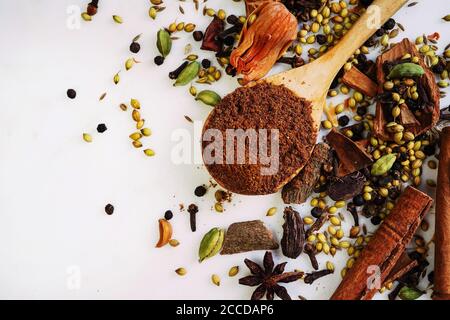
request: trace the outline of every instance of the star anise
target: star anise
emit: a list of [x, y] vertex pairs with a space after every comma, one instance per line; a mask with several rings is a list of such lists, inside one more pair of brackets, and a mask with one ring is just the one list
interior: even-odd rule
[[263, 265], [264, 268], [249, 259], [245, 259], [244, 262], [249, 269], [252, 275], [239, 279], [239, 284], [250, 286], [258, 286], [253, 293], [250, 300], [260, 300], [266, 294], [267, 300], [274, 300], [274, 293], [283, 300], [292, 300], [286, 289], [277, 283], [287, 283], [295, 281], [299, 279], [303, 276], [303, 272], [284, 272], [287, 262], [281, 263], [274, 267], [273, 257], [271, 252], [267, 251], [264, 256]]

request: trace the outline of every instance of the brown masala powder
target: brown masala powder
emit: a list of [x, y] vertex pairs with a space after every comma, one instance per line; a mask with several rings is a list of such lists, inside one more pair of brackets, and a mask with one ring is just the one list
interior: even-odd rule
[[[221, 186], [230, 191], [241, 194], [253, 195], [274, 193], [294, 177], [309, 158], [312, 149], [316, 141], [316, 133], [313, 127], [313, 120], [311, 114], [311, 103], [299, 97], [285, 87], [262, 82], [252, 87], [241, 87], [225, 97], [213, 110], [206, 121], [204, 131], [208, 129], [217, 129], [221, 131], [223, 136], [223, 164], [206, 164], [207, 169], [213, 177]], [[261, 169], [270, 165], [261, 164], [258, 157], [258, 164], [249, 164], [249, 139], [245, 139], [245, 164], [226, 164], [226, 133], [226, 129], [267, 129], [267, 156], [271, 156], [270, 130], [279, 129], [279, 164], [278, 173], [271, 175], [261, 175]], [[202, 149], [209, 145], [210, 141], [202, 141]], [[235, 141], [235, 160], [237, 146]]]

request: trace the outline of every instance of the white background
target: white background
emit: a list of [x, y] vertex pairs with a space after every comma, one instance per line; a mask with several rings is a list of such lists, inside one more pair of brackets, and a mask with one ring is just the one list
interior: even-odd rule
[[[197, 263], [197, 251], [202, 235], [214, 226], [225, 227], [236, 221], [263, 219], [280, 238], [283, 206], [279, 194], [260, 197], [234, 196], [232, 204], [225, 204], [226, 212], [217, 215], [211, 208], [214, 203], [213, 189], [204, 198], [196, 198], [192, 193], [196, 186], [208, 182], [209, 176], [201, 165], [176, 165], [171, 162], [170, 151], [175, 143], [171, 141], [171, 134], [180, 127], [192, 132], [192, 125], [183, 118], [185, 114], [196, 120], [203, 120], [211, 108], [194, 101], [187, 91], [188, 87], [174, 88], [166, 74], [180, 64], [185, 44], [192, 43], [196, 54], [212, 58], [213, 54], [200, 50], [190, 34], [181, 33], [164, 65], [159, 68], [152, 63], [156, 54], [155, 35], [157, 30], [175, 20], [197, 23], [203, 31], [210, 20], [195, 12], [192, 1], [182, 3], [187, 15], [181, 16], [178, 10], [179, 1], [167, 0], [167, 9], [154, 21], [148, 17], [149, 1], [100, 1], [99, 12], [89, 24], [81, 20], [79, 29], [72, 30], [67, 25], [72, 4], [83, 9], [88, 1], [67, 0], [0, 0], [0, 298], [52, 298], [75, 299], [85, 298], [164, 299], [248, 299], [253, 289], [238, 285], [237, 278], [249, 274], [243, 263], [245, 256], [261, 262], [263, 251], [230, 256], [217, 256], [201, 264]], [[420, 1], [417, 6], [403, 9], [396, 17], [407, 29], [404, 35], [413, 38], [424, 33], [441, 32], [441, 49], [449, 42], [449, 26], [439, 18], [448, 13], [448, 0]], [[130, 145], [128, 136], [134, 129], [129, 113], [122, 112], [117, 106], [122, 102], [128, 102], [132, 97], [141, 100], [142, 114], [154, 135], [143, 141], [157, 152], [155, 158], [148, 158]], [[347, 255], [339, 254], [333, 259], [338, 271], [309, 286], [300, 281], [287, 285], [292, 298], [300, 294], [309, 299], [328, 299], [340, 281], [340, 271]], [[181, 242], [180, 247], [155, 249], [158, 236], [157, 220], [168, 209], [174, 210], [174, 237]], [[112, 84], [112, 77], [132, 55], [128, 49], [131, 39], [139, 33], [143, 33], [140, 43], [142, 48], [136, 58], [143, 62], [127, 72], [122, 71], [120, 85]], [[187, 205], [193, 201], [200, 206], [197, 233], [190, 232], [187, 212], [179, 213], [179, 202]], [[209, 0], [208, 7], [225, 8], [228, 13], [244, 14], [243, 3]], [[298, 268], [307, 271], [312, 270], [305, 254], [298, 259], [289, 261], [287, 270]], [[213, 88], [222, 95], [237, 87], [235, 80], [223, 80]], [[228, 268], [238, 264], [242, 270], [236, 278], [227, 278]], [[216, 287], [209, 280], [213, 272], [222, 276], [222, 286]], [[94, 142], [88, 145], [81, 138], [83, 132], [91, 132]], [[105, 214], [104, 207], [109, 202], [116, 207], [112, 217]], [[183, 279], [173, 272], [181, 265], [189, 271]], [[71, 100], [65, 96], [68, 88], [77, 89], [77, 99]], [[267, 208], [278, 206], [278, 215], [265, 218]], [[109, 129], [103, 134], [96, 133], [97, 123], [105, 123]], [[121, 26], [112, 21], [112, 14], [122, 15], [124, 22]], [[278, 250], [274, 255], [276, 263], [286, 260]], [[308, 205], [295, 207], [304, 215], [309, 213]], [[321, 266], [331, 258], [321, 255]], [[100, 103], [98, 97], [106, 91], [107, 97]], [[353, 220], [346, 213], [347, 223]]]

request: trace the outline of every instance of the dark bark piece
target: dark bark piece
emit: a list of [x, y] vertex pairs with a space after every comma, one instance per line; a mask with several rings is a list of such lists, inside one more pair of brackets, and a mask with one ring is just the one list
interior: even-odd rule
[[283, 254], [287, 257], [295, 259], [301, 254], [303, 249], [305, 238], [305, 234], [303, 221], [299, 213], [293, 210], [291, 206], [284, 209], [284, 216], [285, 222], [283, 225], [283, 236], [281, 240], [281, 245]]
[[358, 172], [353, 173], [342, 178], [337, 177], [332, 179], [329, 186], [328, 191], [328, 196], [335, 201], [343, 200], [347, 200], [352, 198], [357, 195], [360, 194], [364, 186], [366, 179], [362, 173], [358, 171]]
[[324, 143], [319, 143], [314, 148], [310, 158], [305, 166], [297, 176], [282, 188], [282, 198], [285, 204], [291, 204], [289, 203], [299, 204], [304, 203], [312, 193], [315, 185], [319, 179], [321, 170], [324, 164], [328, 163], [330, 159], [330, 155], [329, 153], [330, 147]]
[[222, 255], [239, 253], [244, 252], [258, 250], [271, 250], [278, 249], [279, 246], [272, 233], [264, 225], [262, 221], [258, 220], [249, 221], [234, 223], [230, 225], [225, 236], [224, 244], [221, 253]]
[[338, 166], [335, 174], [339, 177], [343, 177], [367, 167], [372, 164], [372, 159], [370, 155], [358, 144], [353, 141], [341, 133], [334, 128], [330, 132], [326, 137], [327, 141], [331, 147], [336, 153], [338, 160]]
[[[407, 39], [403, 39], [402, 41], [389, 50], [378, 57], [376, 62], [377, 66], [378, 94], [382, 94], [384, 90], [383, 86], [386, 76], [385, 70], [383, 70], [383, 66], [386, 61], [394, 62], [400, 59], [406, 54], [419, 57], [419, 63], [425, 71], [425, 73], [418, 82], [418, 89], [423, 88], [424, 94], [420, 95], [429, 101], [426, 102], [428, 111], [424, 112], [417, 118], [418, 122], [407, 129], [416, 136], [428, 130], [436, 124], [439, 119], [440, 109], [440, 97], [439, 88], [436, 83], [434, 75], [431, 70], [427, 68], [421, 56], [418, 52], [414, 43]], [[385, 118], [382, 103], [378, 101], [376, 108], [376, 113], [374, 123], [374, 132], [376, 136], [386, 141], [393, 141], [393, 135], [387, 131], [385, 126], [388, 121]]]
[[212, 21], [207, 28], [204, 35], [203, 41], [201, 47], [202, 50], [205, 50], [217, 52], [221, 51], [223, 44], [219, 37], [219, 36], [224, 30], [225, 25], [224, 21], [220, 19], [215, 15]]

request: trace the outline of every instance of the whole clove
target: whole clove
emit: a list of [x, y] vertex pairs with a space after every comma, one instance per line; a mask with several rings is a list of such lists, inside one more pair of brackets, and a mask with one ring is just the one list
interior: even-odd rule
[[187, 210], [190, 215], [190, 223], [191, 231], [194, 232], [196, 231], [196, 215], [198, 211], [198, 206], [194, 204], [190, 204]]
[[320, 229], [328, 219], [329, 215], [328, 213], [323, 213], [312, 225], [307, 231], [306, 233], [306, 237], [309, 237], [312, 233], [317, 231], [320, 230]]
[[97, 13], [98, 5], [99, 0], [94, 0], [90, 2], [87, 7], [87, 11], [86, 11], [89, 16], [93, 16]]
[[305, 244], [304, 249], [305, 252], [308, 256], [311, 262], [311, 264], [314, 269], [314, 270], [318, 270], [319, 268], [318, 262], [316, 258], [316, 250], [314, 246], [310, 243], [306, 243], [308, 244]]
[[359, 226], [359, 218], [357, 210], [355, 205], [351, 202], [347, 204], [347, 209], [351, 214], [354, 220], [354, 224], [355, 226]]
[[240, 23], [237, 24], [221, 32], [217, 35], [218, 39], [222, 40], [222, 41], [226, 39], [228, 36], [232, 36], [236, 34], [241, 32], [243, 25]]
[[307, 284], [311, 284], [318, 279], [325, 276], [333, 273], [333, 271], [326, 269], [315, 272], [309, 273], [305, 276], [304, 281]]
[[292, 68], [296, 68], [301, 66], [305, 64], [305, 63], [304, 59], [299, 56], [286, 57], [284, 56], [277, 60], [278, 63], [282, 63], [290, 65]]
[[184, 61], [179, 67], [174, 70], [170, 72], [169, 73], [169, 78], [174, 80], [175, 79], [176, 79], [183, 69], [188, 65], [189, 61]]

